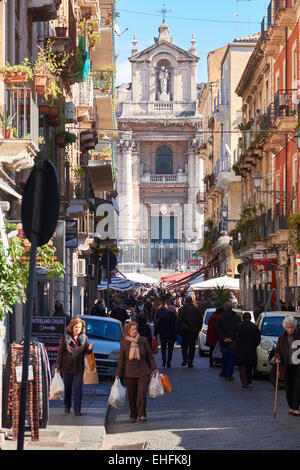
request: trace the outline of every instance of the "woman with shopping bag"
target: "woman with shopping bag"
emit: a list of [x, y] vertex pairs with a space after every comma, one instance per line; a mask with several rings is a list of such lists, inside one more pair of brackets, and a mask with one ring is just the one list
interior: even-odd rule
[[64, 401], [65, 409], [65, 413], [70, 413], [72, 397], [72, 387], [74, 391], [74, 414], [77, 416], [81, 416], [82, 384], [83, 384], [84, 362], [85, 355], [91, 353], [93, 349], [93, 342], [89, 346], [87, 336], [85, 335], [86, 329], [85, 322], [80, 318], [77, 317], [72, 319], [66, 329], [66, 333], [61, 337], [57, 354], [55, 373], [62, 373], [65, 389]]
[[133, 424], [139, 416], [139, 421], [146, 421], [146, 415], [147, 393], [151, 371], [155, 374], [158, 372], [151, 348], [146, 338], [138, 334], [138, 326], [136, 322], [128, 322], [125, 327], [125, 340], [121, 341], [120, 348], [120, 352], [118, 364], [116, 372], [116, 378], [125, 377], [130, 410], [130, 420]]

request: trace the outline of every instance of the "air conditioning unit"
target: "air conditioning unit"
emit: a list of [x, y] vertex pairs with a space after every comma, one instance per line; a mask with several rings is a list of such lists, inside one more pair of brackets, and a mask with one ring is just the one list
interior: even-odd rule
[[81, 277], [86, 275], [86, 260], [84, 259], [78, 259], [77, 262], [77, 276]]

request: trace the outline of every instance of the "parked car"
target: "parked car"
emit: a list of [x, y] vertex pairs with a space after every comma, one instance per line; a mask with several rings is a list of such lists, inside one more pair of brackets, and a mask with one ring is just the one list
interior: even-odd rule
[[86, 333], [90, 341], [94, 342], [94, 351], [97, 367], [97, 371], [100, 376], [105, 376], [114, 377], [119, 357], [120, 345], [120, 341], [124, 339], [124, 331], [123, 324], [119, 320], [107, 317], [101, 317], [82, 315], [81, 318], [86, 322]]
[[284, 331], [284, 327], [282, 326], [282, 322], [285, 316], [289, 315], [295, 317], [298, 323], [297, 330], [300, 331], [300, 312], [277, 311], [265, 312], [261, 313], [257, 321], [257, 325], [261, 334], [261, 340], [260, 344], [257, 348], [257, 366], [254, 372], [254, 378], [258, 379], [262, 375], [269, 375], [270, 381], [275, 385], [276, 373], [276, 367], [273, 356], [270, 360], [269, 356], [271, 352], [276, 345], [279, 337]]
[[[199, 333], [198, 340], [198, 353], [200, 357], [204, 357], [206, 353], [209, 353], [209, 348], [206, 344], [206, 339], [209, 319], [211, 316], [216, 310], [216, 308], [209, 308], [205, 310], [203, 317], [203, 322], [202, 327]], [[233, 309], [233, 311], [240, 315], [242, 315], [243, 311], [238, 309]], [[254, 317], [252, 313], [253, 320], [254, 322]]]

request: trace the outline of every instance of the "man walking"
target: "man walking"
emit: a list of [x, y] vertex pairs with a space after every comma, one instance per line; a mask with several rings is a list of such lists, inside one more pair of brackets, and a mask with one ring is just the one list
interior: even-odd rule
[[106, 316], [106, 311], [102, 301], [102, 299], [100, 299], [95, 301], [95, 305], [92, 308], [90, 314], [94, 316]]
[[188, 362], [188, 367], [191, 368], [193, 367], [193, 363], [195, 352], [195, 345], [202, 323], [202, 317], [200, 312], [198, 308], [193, 305], [193, 299], [187, 296], [185, 305], [179, 309], [177, 318], [176, 322], [175, 331], [182, 335], [182, 353], [183, 359], [182, 366], [185, 366]]
[[216, 322], [216, 332], [219, 339], [220, 345], [222, 352], [223, 357], [222, 362], [222, 373], [219, 374], [220, 376], [225, 378], [230, 381], [234, 380], [233, 379], [233, 374], [234, 366], [233, 353], [231, 349], [232, 347], [231, 343], [232, 343], [236, 333], [237, 326], [241, 321], [240, 316], [233, 311], [231, 303], [227, 302], [224, 306], [224, 312], [219, 317]]

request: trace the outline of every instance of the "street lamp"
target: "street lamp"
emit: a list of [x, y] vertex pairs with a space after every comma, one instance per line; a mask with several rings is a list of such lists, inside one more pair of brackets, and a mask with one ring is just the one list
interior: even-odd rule
[[[279, 191], [261, 190], [263, 177], [262, 179], [262, 177], [258, 171], [256, 171], [253, 177], [254, 185], [254, 186], [257, 191], [258, 192], [272, 195], [275, 198], [279, 200], [287, 202], [290, 197], [288, 191]], [[299, 135], [299, 145], [300, 143], [300, 133]]]
[[228, 208], [224, 207], [221, 210], [222, 218], [224, 221], [229, 222], [236, 222], [234, 223], [238, 222], [238, 219], [229, 219], [227, 218], [228, 214]]

